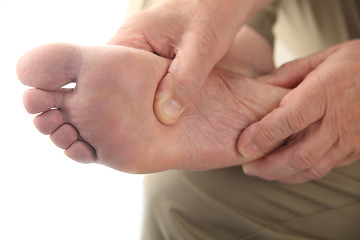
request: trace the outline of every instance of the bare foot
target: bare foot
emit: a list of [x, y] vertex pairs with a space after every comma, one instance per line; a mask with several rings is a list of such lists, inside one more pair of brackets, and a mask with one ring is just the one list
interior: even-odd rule
[[[239, 165], [246, 161], [236, 152], [236, 141], [242, 129], [262, 117], [278, 105], [286, 90], [268, 85], [225, 70], [215, 69], [209, 76], [206, 84], [192, 106], [188, 108], [178, 123], [172, 126], [165, 126], [158, 121], [153, 112], [154, 94], [159, 81], [167, 71], [169, 60], [144, 51], [117, 46], [83, 47], [66, 44], [51, 44], [34, 49], [21, 58], [17, 67], [18, 76], [21, 82], [34, 88], [24, 93], [24, 106], [30, 114], [42, 113], [34, 118], [34, 122], [39, 131], [50, 136], [55, 145], [64, 149], [67, 156], [79, 162], [97, 162], [125, 172], [147, 173], [171, 169], [184, 169], [201, 170]], [[65, 89], [61, 87], [71, 82], [76, 82], [75, 89]]]

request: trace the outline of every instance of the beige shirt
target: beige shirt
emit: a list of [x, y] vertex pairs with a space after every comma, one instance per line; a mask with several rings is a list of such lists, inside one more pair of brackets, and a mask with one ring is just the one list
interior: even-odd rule
[[[314, 52], [348, 40], [360, 37], [360, 0], [277, 0], [251, 19], [248, 24], [260, 33], [273, 45], [275, 39], [279, 39], [298, 57], [306, 56]], [[163, 0], [131, 0], [129, 4], [128, 16], [162, 1]]]
[[360, 1], [356, 0], [279, 0], [269, 6], [252, 19], [248, 24], [251, 26], [272, 42], [274, 38], [278, 38], [293, 52], [299, 57], [305, 56], [317, 51], [337, 44], [343, 42], [360, 37]]

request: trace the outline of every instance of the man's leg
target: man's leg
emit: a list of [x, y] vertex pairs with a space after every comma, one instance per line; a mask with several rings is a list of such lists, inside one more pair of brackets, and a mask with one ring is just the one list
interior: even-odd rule
[[360, 162], [342, 169], [336, 169], [323, 179], [299, 185], [287, 185], [246, 176], [243, 173], [241, 167], [236, 167], [203, 172], [173, 171], [153, 174], [145, 176], [145, 209], [142, 239], [147, 240], [179, 239], [194, 240], [242, 239], [261, 240], [312, 240], [319, 239], [336, 240], [340, 239], [355, 240], [360, 236], [360, 230], [358, 226], [360, 209], [360, 178], [358, 174], [360, 170]]

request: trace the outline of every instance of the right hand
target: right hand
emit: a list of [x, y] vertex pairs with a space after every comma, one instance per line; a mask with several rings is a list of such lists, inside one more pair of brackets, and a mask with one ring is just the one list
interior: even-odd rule
[[108, 44], [128, 46], [152, 52], [169, 59], [173, 59], [167, 73], [159, 84], [154, 103], [154, 110], [157, 117], [164, 124], [174, 124], [186, 107], [199, 92], [207, 76], [214, 66], [223, 56], [232, 42], [236, 33], [251, 15], [272, 0], [265, 0], [258, 1], [236, 0], [167, 0], [147, 10], [141, 12], [128, 19]]

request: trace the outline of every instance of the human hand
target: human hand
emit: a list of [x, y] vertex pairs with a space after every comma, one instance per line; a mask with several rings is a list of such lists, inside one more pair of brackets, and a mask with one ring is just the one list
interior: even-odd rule
[[185, 109], [198, 93], [202, 86], [207, 76], [214, 66], [223, 56], [232, 42], [235, 35], [244, 22], [255, 12], [265, 6], [270, 0], [253, 1], [239, 0], [210, 0], [205, 1], [183, 0], [168, 0], [135, 15], [122, 26], [109, 44], [122, 45], [145, 50], [173, 60], [166, 74], [158, 86], [154, 104], [154, 110], [157, 117], [164, 124], [174, 124]]
[[271, 84], [288, 88], [294, 88], [282, 100], [278, 108], [274, 110], [261, 120], [249, 126], [241, 135], [238, 142], [238, 149], [246, 157], [250, 159], [256, 159], [243, 167], [246, 174], [269, 180], [275, 180], [286, 183], [302, 183], [323, 177], [334, 168], [348, 165], [360, 158], [360, 60], [360, 40], [354, 40], [330, 48], [305, 58], [294, 61], [284, 65], [262, 79]]

